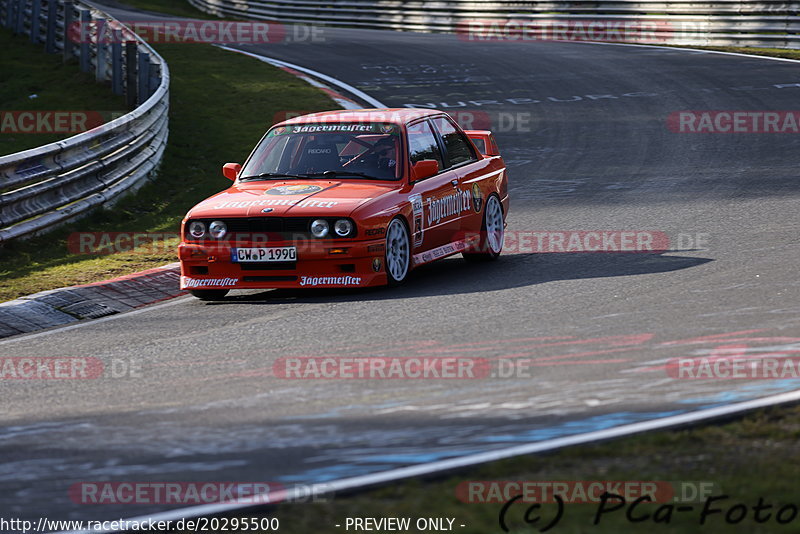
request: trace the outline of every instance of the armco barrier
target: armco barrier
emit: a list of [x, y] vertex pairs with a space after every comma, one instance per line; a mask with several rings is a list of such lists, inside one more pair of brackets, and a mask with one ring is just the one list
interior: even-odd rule
[[[737, 46], [790, 48], [800, 49], [800, 2], [719, 0], [713, 2], [689, 0], [595, 0], [588, 2], [555, 1], [549, 2], [522, 1], [398, 0], [334, 0], [323, 2], [303, 0], [187, 0], [190, 4], [210, 14], [286, 22], [352, 27], [417, 31], [468, 32], [470, 22], [512, 21], [533, 26], [569, 27], [581, 21], [599, 23], [604, 27], [629, 25], [654, 28], [648, 40], [653, 44]], [[639, 35], [634, 42], [643, 42]], [[626, 41], [624, 36], [617, 41]]]
[[168, 136], [169, 72], [166, 62], [155, 51], [116, 20], [92, 7], [66, 0], [0, 0], [0, 24], [18, 34], [28, 35], [33, 43], [44, 44], [46, 52], [62, 51], [66, 59], [76, 58], [82, 70], [94, 72], [98, 81], [110, 81], [112, 90], [125, 96], [132, 111], [101, 126], [61, 141], [21, 152], [0, 157], [0, 244], [19, 237], [34, 234], [82, 215], [96, 207], [116, 201], [124, 192], [133, 190], [149, 177], [160, 161]]

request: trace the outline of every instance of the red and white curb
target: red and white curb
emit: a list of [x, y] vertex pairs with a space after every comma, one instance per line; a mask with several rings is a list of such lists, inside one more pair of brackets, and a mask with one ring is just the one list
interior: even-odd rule
[[213, 45], [222, 49], [242, 54], [259, 60], [281, 69], [305, 81], [311, 85], [318, 88], [324, 92], [345, 110], [364, 109], [364, 106], [354, 100], [331, 88], [331, 86], [354, 96], [363, 102], [375, 108], [385, 108], [386, 106], [381, 102], [353, 86], [335, 78], [311, 69], [258, 54], [223, 45]]
[[44, 291], [6, 302], [0, 304], [0, 338], [8, 337], [72, 323], [87, 319], [94, 319], [128, 311], [186, 294], [186, 291], [179, 289], [180, 268], [178, 262], [99, 282]]

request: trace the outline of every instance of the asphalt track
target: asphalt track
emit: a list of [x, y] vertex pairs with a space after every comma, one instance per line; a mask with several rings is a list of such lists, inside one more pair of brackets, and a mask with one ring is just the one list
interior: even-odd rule
[[[0, 508], [9, 516], [98, 519], [144, 515], [170, 506], [82, 505], [70, 501], [67, 488], [80, 481], [277, 481], [285, 484], [327, 481], [681, 413], [800, 388], [799, 380], [675, 380], [662, 367], [668, 358], [709, 354], [796, 352], [800, 349], [798, 258], [800, 134], [677, 134], [665, 126], [669, 113], [682, 110], [796, 110], [800, 92], [800, 64], [680, 50], [578, 43], [468, 43], [455, 36], [324, 29], [322, 42], [240, 47], [341, 78], [389, 106], [430, 105], [447, 110], [468, 109], [531, 119], [505, 131], [496, 128], [498, 141], [511, 172], [509, 231], [650, 230], [666, 232], [676, 250], [663, 253], [513, 253], [485, 266], [453, 258], [419, 269], [404, 287], [380, 291], [241, 292], [219, 304], [184, 298], [93, 323], [0, 342], [2, 356], [89, 356], [141, 366], [140, 375], [115, 379], [49, 381], [1, 380], [3, 415], [0, 433]], [[474, 380], [282, 380], [271, 375], [274, 359], [291, 355], [450, 356], [533, 359], [530, 377]]]

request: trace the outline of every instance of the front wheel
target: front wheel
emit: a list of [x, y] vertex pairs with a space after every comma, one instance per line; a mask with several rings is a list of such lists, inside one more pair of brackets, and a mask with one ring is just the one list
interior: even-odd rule
[[228, 294], [229, 290], [225, 289], [214, 289], [210, 290], [189, 290], [190, 294], [199, 299], [205, 301], [216, 301], [221, 300]]
[[504, 233], [505, 223], [503, 217], [503, 213], [502, 206], [499, 199], [496, 195], [490, 195], [486, 203], [480, 238], [477, 248], [478, 252], [467, 252], [461, 253], [466, 261], [489, 261], [497, 259], [500, 255], [504, 241]]
[[389, 285], [399, 285], [405, 280], [409, 272], [410, 260], [410, 244], [409, 233], [406, 226], [399, 218], [395, 218], [390, 223], [386, 233], [385, 254], [385, 265]]

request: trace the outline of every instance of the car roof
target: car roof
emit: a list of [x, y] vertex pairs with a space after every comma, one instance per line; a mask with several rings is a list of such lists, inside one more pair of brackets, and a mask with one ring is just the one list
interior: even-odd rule
[[317, 123], [344, 123], [348, 122], [369, 123], [382, 123], [405, 124], [419, 118], [444, 114], [442, 111], [429, 109], [405, 108], [371, 108], [369, 109], [324, 111], [295, 117], [279, 123], [273, 126], [283, 125]]

